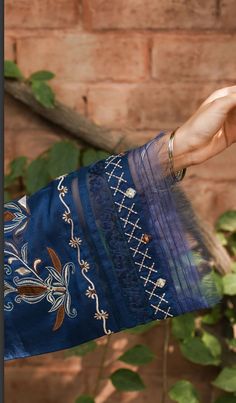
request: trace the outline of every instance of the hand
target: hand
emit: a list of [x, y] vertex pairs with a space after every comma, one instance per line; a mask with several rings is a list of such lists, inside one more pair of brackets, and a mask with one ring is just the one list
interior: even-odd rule
[[177, 169], [201, 163], [221, 152], [232, 144], [236, 142], [236, 86], [232, 86], [216, 91], [207, 98], [199, 108], [176, 132], [174, 138], [173, 150], [174, 164], [174, 168]]

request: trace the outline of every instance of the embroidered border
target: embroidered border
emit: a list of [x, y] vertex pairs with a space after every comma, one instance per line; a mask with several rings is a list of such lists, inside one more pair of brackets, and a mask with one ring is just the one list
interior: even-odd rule
[[137, 267], [140, 278], [143, 282], [144, 287], [149, 299], [150, 304], [154, 311], [154, 315], [159, 319], [165, 319], [168, 317], [173, 317], [170, 304], [166, 297], [166, 293], [161, 289], [166, 285], [166, 280], [158, 276], [158, 271], [151, 255], [145, 239], [145, 234], [140, 222], [140, 217], [134, 199], [137, 191], [132, 187], [129, 187], [129, 182], [125, 175], [126, 171], [123, 165], [123, 153], [109, 156], [105, 161], [105, 175], [106, 173], [108, 183], [113, 194], [114, 202], [117, 207], [118, 214], [135, 264]]
[[82, 245], [82, 240], [78, 237], [75, 236], [74, 231], [74, 222], [72, 218], [71, 211], [68, 205], [64, 200], [65, 196], [69, 189], [63, 185], [64, 178], [68, 175], [63, 175], [58, 178], [59, 182], [57, 188], [59, 192], [59, 198], [61, 202], [64, 206], [65, 210], [62, 216], [63, 220], [70, 225], [70, 238], [69, 245], [77, 250], [77, 258], [81, 271], [82, 275], [89, 284], [85, 294], [89, 298], [95, 300], [96, 311], [93, 317], [98, 320], [102, 320], [104, 333], [108, 335], [109, 334], [114, 333], [109, 329], [107, 329], [107, 320], [109, 316], [109, 313], [100, 308], [99, 298], [94, 284], [92, 280], [85, 274], [89, 271], [90, 267], [89, 263], [81, 258], [80, 247], [81, 243]]

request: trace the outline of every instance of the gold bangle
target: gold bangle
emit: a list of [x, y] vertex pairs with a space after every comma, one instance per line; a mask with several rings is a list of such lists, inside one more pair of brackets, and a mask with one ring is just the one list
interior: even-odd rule
[[181, 181], [184, 177], [186, 172], [186, 168], [184, 168], [175, 172], [174, 170], [173, 163], [173, 144], [174, 136], [176, 132], [177, 129], [175, 129], [171, 134], [168, 142], [168, 146], [169, 164], [170, 172], [173, 179], [177, 182]]

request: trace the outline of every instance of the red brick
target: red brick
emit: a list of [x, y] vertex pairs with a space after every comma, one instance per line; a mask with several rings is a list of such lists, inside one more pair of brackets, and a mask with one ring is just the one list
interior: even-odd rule
[[78, 0], [56, 0], [58, 1], [50, 0], [16, 0], [18, 1], [10, 0], [5, 0], [5, 22], [6, 28], [57, 28], [69, 27], [78, 23], [79, 15]]
[[51, 80], [50, 84], [55, 93], [57, 100], [63, 103], [67, 106], [84, 115], [86, 115], [87, 111], [87, 95], [88, 89], [86, 84], [71, 82], [60, 81], [56, 80]]
[[98, 86], [90, 87], [88, 94], [88, 109], [89, 117], [97, 124], [112, 128], [121, 128], [126, 124], [127, 120], [127, 111], [128, 113], [127, 104], [129, 95], [132, 85], [128, 84], [124, 85], [118, 84], [102, 84]]
[[17, 43], [17, 61], [25, 74], [41, 69], [49, 69], [56, 73], [58, 79], [62, 79], [78, 81], [89, 81], [113, 79], [119, 81], [136, 81], [144, 78], [147, 70], [147, 40], [140, 35], [131, 35], [129, 38], [127, 35], [107, 34], [97, 34], [99, 35], [81, 33], [83, 34], [66, 34], [55, 37], [33, 37], [20, 39]]
[[15, 60], [15, 40], [12, 38], [6, 35], [4, 37], [4, 59], [11, 60]]
[[219, 85], [215, 83], [210, 84], [198, 83], [185, 83], [178, 82], [174, 83], [151, 83], [138, 85], [130, 94], [128, 104], [128, 124], [136, 130], [147, 130], [151, 129], [156, 130], [160, 128], [164, 129], [173, 128], [183, 123], [200, 105], [213, 91], [219, 88]]
[[152, 60], [152, 74], [155, 79], [171, 81], [194, 79], [210, 81], [221, 80], [236, 80], [236, 35], [185, 35], [161, 34], [154, 37]]
[[200, 28], [214, 28], [216, 21], [216, 2], [213, 0], [197, 0], [199, 1], [191, 0], [188, 1], [184, 0], [162, 0], [157, 1], [153, 0], [124, 0], [112, 0], [108, 1], [104, 0], [84, 0], [85, 15], [87, 24], [94, 29], [115, 29], [119, 28], [156, 29], [169, 29], [173, 28], [177, 29]]
[[219, 21], [222, 28], [223, 29], [231, 29], [236, 30], [236, 1], [234, 0], [221, 0], [220, 5], [220, 14]]

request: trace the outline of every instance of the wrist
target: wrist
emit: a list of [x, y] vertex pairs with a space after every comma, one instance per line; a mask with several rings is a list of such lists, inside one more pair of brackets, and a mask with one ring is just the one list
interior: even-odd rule
[[[184, 137], [183, 132], [181, 127], [176, 130], [173, 141], [173, 167], [175, 171], [181, 170], [190, 166], [191, 165], [191, 155], [189, 151], [187, 149], [186, 142], [184, 141]], [[169, 136], [171, 133], [170, 131]]]

